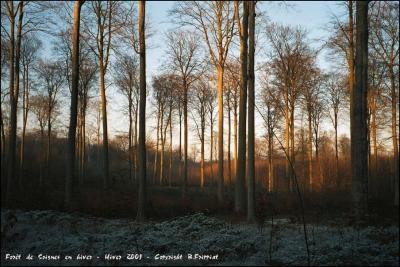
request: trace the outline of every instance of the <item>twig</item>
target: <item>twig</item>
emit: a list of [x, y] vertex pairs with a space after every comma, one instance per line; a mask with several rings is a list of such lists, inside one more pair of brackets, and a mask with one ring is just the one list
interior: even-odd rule
[[[308, 242], [308, 238], [306, 229], [306, 225], [304, 212], [304, 208], [303, 201], [298, 182], [296, 173], [293, 164], [284, 148], [283, 144], [282, 143], [279, 139], [274, 131], [272, 131], [272, 132], [276, 139], [279, 143], [281, 147], [284, 152], [287, 159], [293, 172], [294, 179], [296, 184], [296, 187], [298, 195], [300, 201], [300, 205], [302, 216], [303, 228], [305, 241], [307, 252], [307, 258], [308, 266], [310, 266], [310, 254]], [[257, 109], [257, 110], [265, 122], [266, 122], [266, 120], [256, 104], [254, 102], [254, 104]]]

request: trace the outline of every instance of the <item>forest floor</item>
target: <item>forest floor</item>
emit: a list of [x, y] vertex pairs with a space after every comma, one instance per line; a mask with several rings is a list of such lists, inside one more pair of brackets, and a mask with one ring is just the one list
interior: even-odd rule
[[[26, 211], [1, 209], [1, 265], [117, 265], [307, 265], [307, 254], [302, 223], [286, 218], [276, 218], [267, 220], [262, 224], [249, 225], [242, 222], [236, 223], [199, 213], [169, 219], [162, 221], [149, 221], [145, 223], [138, 223], [131, 219], [116, 219], [93, 217], [76, 213], [68, 213], [52, 211]], [[348, 224], [343, 219], [327, 220], [307, 224], [307, 228], [311, 265], [399, 265], [399, 228], [397, 224], [379, 225], [364, 225], [357, 228]], [[142, 254], [141, 259], [128, 259], [129, 254]], [[77, 260], [78, 255], [85, 255], [88, 259]], [[160, 256], [170, 256], [175, 259], [160, 259]], [[203, 255], [203, 259], [189, 259], [190, 254], [193, 258]], [[64, 256], [71, 256], [72, 260], [66, 260]], [[5, 258], [20, 257], [20, 260]], [[25, 258], [29, 255], [33, 257], [29, 260]]]

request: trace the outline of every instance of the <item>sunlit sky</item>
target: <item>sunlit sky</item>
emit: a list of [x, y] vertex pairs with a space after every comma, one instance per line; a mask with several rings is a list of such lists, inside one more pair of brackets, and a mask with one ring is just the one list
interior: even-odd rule
[[[333, 14], [337, 16], [341, 16], [346, 13], [339, 2], [329, 1], [298, 1], [292, 2], [288, 1], [283, 4], [280, 2], [257, 2], [257, 9], [267, 17], [269, 21], [287, 25], [297, 26], [299, 25], [308, 31], [308, 38], [311, 46], [315, 48], [320, 47], [323, 41], [326, 40], [330, 33], [328, 26]], [[146, 8], [146, 20], [151, 24], [151, 30], [153, 34], [147, 42], [148, 46], [147, 55], [147, 64], [146, 69], [148, 86], [148, 90], [151, 90], [151, 84], [152, 76], [161, 72], [160, 66], [165, 58], [165, 32], [178, 26], [172, 23], [172, 19], [167, 12], [174, 6], [174, 1], [147, 1]], [[113, 136], [127, 133], [128, 127], [128, 118], [122, 111], [126, 101], [117, 91], [112, 85], [107, 89], [108, 109], [109, 136]], [[155, 138], [155, 112], [149, 100], [152, 94], [149, 94], [146, 111], [147, 118], [146, 133], [154, 140]], [[337, 64], [328, 60], [325, 52], [321, 52], [318, 58], [318, 66], [325, 70], [330, 70], [331, 64]], [[341, 116], [340, 120], [339, 134], [349, 134], [348, 116]], [[256, 113], [256, 137], [264, 136], [265, 130], [260, 116]], [[261, 52], [256, 55], [256, 65], [261, 62], [265, 61], [265, 51], [268, 47], [261, 47]], [[189, 148], [194, 144], [199, 144], [198, 136], [191, 130], [189, 140]], [[174, 133], [173, 146], [178, 145], [179, 140], [178, 123], [174, 127]], [[333, 130], [329, 119], [326, 118], [321, 130], [329, 132]], [[48, 57], [47, 53], [51, 53], [50, 50], [51, 38], [46, 37], [45, 44], [47, 47], [44, 57]], [[68, 109], [66, 109], [65, 114], [62, 118], [68, 118]], [[67, 126], [67, 120], [61, 122], [62, 126]], [[189, 117], [189, 130], [193, 127]], [[300, 116], [295, 124], [300, 125]], [[227, 130], [225, 133], [224, 142], [227, 140]], [[89, 117], [88, 121], [94, 120]], [[96, 87], [94, 92], [98, 93]], [[260, 45], [265, 45], [262, 41]], [[206, 142], [208, 142], [208, 137], [206, 137]], [[209, 130], [206, 130], [208, 136], [209, 131]]]

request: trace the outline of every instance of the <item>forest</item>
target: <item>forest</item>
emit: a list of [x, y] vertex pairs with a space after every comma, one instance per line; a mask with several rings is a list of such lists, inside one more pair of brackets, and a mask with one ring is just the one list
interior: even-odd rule
[[1, 1], [1, 265], [10, 265], [322, 265], [399, 265], [399, 3], [394, 1], [339, 1], [335, 2], [257, 1]]

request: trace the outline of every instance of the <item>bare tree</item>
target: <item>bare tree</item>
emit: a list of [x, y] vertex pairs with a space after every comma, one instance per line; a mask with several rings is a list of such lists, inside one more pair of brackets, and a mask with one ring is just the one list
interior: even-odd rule
[[41, 45], [41, 41], [32, 35], [27, 35], [22, 41], [21, 53], [23, 70], [22, 80], [23, 78], [22, 111], [23, 116], [22, 125], [22, 129], [20, 149], [20, 164], [19, 187], [22, 188], [23, 182], [24, 167], [25, 151], [25, 138], [28, 118], [29, 110], [30, 110], [29, 99], [31, 89], [33, 82], [29, 76], [32, 65], [35, 61], [37, 57], [37, 53]]
[[235, 15], [233, 3], [229, 1], [209, 1], [205, 2], [197, 1], [191, 1], [189, 2], [179, 2], [176, 7], [171, 12], [178, 20], [183, 25], [188, 25], [192, 27], [203, 34], [210, 55], [211, 61], [216, 68], [217, 72], [218, 111], [218, 199], [221, 203], [223, 199], [223, 187], [224, 183], [223, 168], [224, 155], [223, 150], [223, 82], [225, 67], [225, 63], [231, 42], [234, 35]]
[[[15, 170], [16, 154], [16, 143], [17, 121], [17, 111], [19, 91], [20, 61], [20, 52], [22, 33], [24, 10], [24, 1], [19, 1], [17, 7], [14, 6], [14, 0], [6, 2], [7, 17], [10, 23], [9, 40], [10, 40], [9, 45], [10, 45], [9, 52], [9, 83], [10, 115], [9, 140], [8, 159], [8, 174], [7, 179], [6, 202], [8, 205], [12, 193], [13, 185], [16, 169]], [[17, 16], [18, 17], [17, 32], [17, 38], [15, 41], [15, 25]]]
[[31, 109], [37, 120], [40, 128], [40, 135], [39, 168], [39, 188], [43, 188], [43, 183], [45, 160], [46, 151], [45, 146], [45, 128], [48, 122], [48, 110], [46, 105], [47, 97], [41, 92], [40, 94], [32, 96], [31, 101]]
[[191, 113], [196, 127], [195, 129], [200, 140], [201, 144], [200, 183], [200, 187], [202, 191], [204, 189], [205, 179], [205, 175], [204, 171], [205, 167], [205, 137], [206, 123], [207, 109], [207, 105], [213, 96], [212, 89], [208, 80], [206, 79], [201, 79], [194, 84], [194, 87], [190, 95]]
[[80, 25], [80, 15], [81, 7], [85, 1], [75, 1], [74, 5], [73, 20], [72, 43], [73, 51], [71, 55], [72, 65], [71, 94], [70, 117], [68, 136], [67, 161], [66, 175], [65, 186], [65, 202], [64, 204], [66, 208], [71, 208], [72, 193], [73, 189], [72, 187], [73, 177], [75, 173], [75, 139], [76, 133], [78, 97], [79, 67], [79, 47]]
[[255, 41], [255, 1], [249, 1], [249, 35], [248, 70], [248, 97], [249, 95], [248, 104], [248, 168], [247, 191], [248, 192], [247, 199], [247, 222], [255, 222], [255, 124], [254, 120], [255, 98], [255, 88], [254, 65]]
[[187, 176], [188, 168], [187, 164], [188, 154], [188, 112], [187, 108], [188, 104], [188, 91], [192, 83], [198, 79], [201, 70], [200, 47], [195, 33], [187, 31], [172, 31], [167, 34], [167, 48], [169, 57], [168, 62], [172, 69], [178, 73], [182, 80], [183, 98], [183, 109], [184, 131], [184, 168], [182, 184], [182, 195], [185, 196], [187, 192]]
[[138, 146], [139, 172], [139, 180], [138, 203], [137, 220], [143, 220], [145, 216], [145, 212], [144, 208], [146, 199], [146, 158], [145, 135], [145, 120], [146, 98], [146, 57], [145, 34], [145, 1], [139, 1], [139, 35], [140, 75], [139, 88], [140, 86], [139, 119], [139, 142]]
[[273, 86], [270, 80], [270, 75], [268, 75], [268, 70], [267, 65], [261, 81], [261, 86], [262, 90], [259, 98], [261, 103], [259, 110], [264, 121], [264, 124], [267, 130], [268, 152], [268, 173], [266, 181], [266, 187], [269, 193], [275, 191], [274, 174], [274, 164], [273, 160], [274, 150], [274, 135], [279, 127], [280, 112], [281, 108], [279, 106], [280, 102], [275, 100], [279, 97], [279, 89]]
[[367, 132], [367, 94], [368, 72], [368, 2], [357, 1], [356, 6], [356, 46], [355, 69], [355, 82], [351, 97], [353, 122], [351, 124], [351, 149], [352, 189], [353, 201], [355, 216], [359, 220], [367, 214], [368, 175], [368, 155]]
[[118, 59], [115, 65], [115, 77], [116, 83], [121, 92], [127, 98], [128, 102], [128, 115], [129, 121], [128, 132], [129, 174], [130, 181], [134, 182], [133, 181], [134, 176], [133, 177], [133, 173], [136, 169], [131, 168], [135, 166], [136, 154], [133, 148], [136, 144], [136, 138], [135, 130], [133, 130], [137, 128], [137, 123], [136, 116], [138, 108], [139, 92], [139, 84], [138, 61], [137, 57], [126, 54], [122, 54]]
[[65, 80], [63, 75], [63, 71], [60, 66], [59, 62], [46, 60], [40, 60], [37, 67], [36, 72], [38, 76], [39, 80], [43, 81], [43, 88], [46, 93], [46, 100], [45, 104], [47, 109], [48, 116], [47, 117], [48, 120], [47, 125], [47, 140], [46, 163], [46, 179], [50, 176], [51, 150], [51, 143], [52, 123], [55, 118], [56, 112], [57, 100], [58, 94]]
[[242, 23], [240, 20], [239, 3], [235, 1], [236, 14], [236, 18], [238, 22], [240, 45], [241, 80], [239, 107], [239, 119], [238, 142], [238, 158], [236, 170], [235, 197], [235, 212], [245, 212], [245, 186], [246, 164], [246, 121], [247, 99], [247, 72], [248, 64], [247, 66], [248, 48], [248, 20], [249, 8], [247, 2], [243, 2], [243, 14]]
[[337, 73], [331, 73], [327, 78], [326, 84], [327, 96], [327, 102], [329, 106], [329, 112], [328, 110], [329, 117], [333, 125], [335, 133], [335, 179], [337, 188], [340, 188], [341, 183], [341, 179], [339, 175], [339, 158], [338, 139], [338, 135], [339, 115], [342, 109], [346, 107], [348, 95], [346, 85], [347, 79], [341, 76]]
[[[88, 20], [82, 25], [85, 25], [84, 32], [91, 38], [86, 38], [88, 41], [92, 50], [95, 54], [99, 63], [99, 84], [102, 112], [103, 147], [103, 188], [106, 190], [109, 182], [109, 164], [108, 141], [107, 107], [106, 87], [105, 78], [110, 58], [110, 52], [113, 34], [120, 29], [121, 25], [118, 19], [119, 10], [119, 3], [116, 1], [108, 1], [104, 2], [100, 1], [91, 2], [90, 11], [93, 12], [94, 16], [84, 16]], [[92, 26], [90, 20], [97, 22]]]
[[371, 47], [375, 53], [379, 56], [379, 60], [385, 65], [390, 83], [391, 115], [391, 127], [392, 135], [393, 157], [394, 181], [395, 196], [394, 197], [394, 203], [397, 207], [399, 204], [399, 168], [398, 164], [399, 160], [399, 156], [397, 126], [398, 121], [397, 117], [398, 95], [398, 83], [396, 83], [396, 77], [398, 76], [399, 56], [399, 28], [398, 24], [399, 18], [399, 2], [382, 1], [384, 2], [378, 2], [372, 7], [371, 26]]

